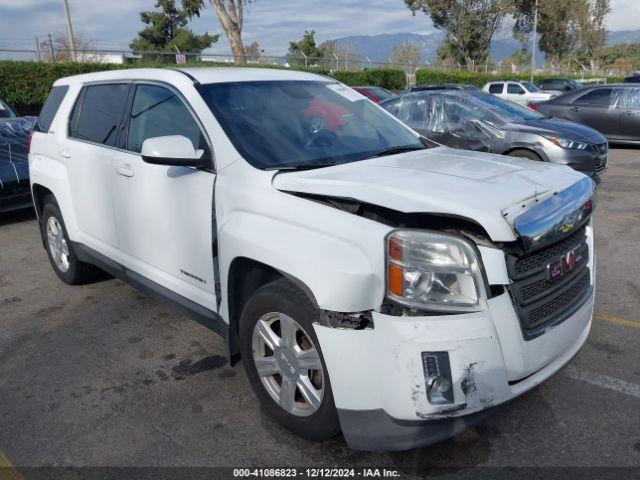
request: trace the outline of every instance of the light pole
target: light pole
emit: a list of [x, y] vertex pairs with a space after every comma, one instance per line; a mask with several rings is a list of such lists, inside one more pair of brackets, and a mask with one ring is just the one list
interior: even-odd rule
[[531, 83], [533, 84], [534, 80], [535, 64], [536, 55], [535, 57], [536, 47], [537, 33], [538, 11], [538, 0], [536, 0], [534, 12], [534, 21], [532, 34], [531, 45]]
[[67, 25], [67, 32], [69, 44], [71, 51], [71, 57], [74, 62], [77, 61], [76, 53], [75, 48], [75, 41], [72, 26], [70, 12], [68, 2], [68, 0], [63, 0], [66, 15]]

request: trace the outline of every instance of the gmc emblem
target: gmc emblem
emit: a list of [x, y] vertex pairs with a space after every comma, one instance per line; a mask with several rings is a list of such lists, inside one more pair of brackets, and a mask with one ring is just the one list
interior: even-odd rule
[[583, 246], [579, 246], [572, 249], [559, 258], [553, 261], [547, 265], [547, 277], [549, 281], [553, 282], [563, 277], [583, 264], [585, 260], [585, 256], [583, 253]]

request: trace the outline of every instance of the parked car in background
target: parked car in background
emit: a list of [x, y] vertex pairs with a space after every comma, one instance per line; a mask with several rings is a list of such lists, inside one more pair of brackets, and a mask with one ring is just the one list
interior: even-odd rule
[[28, 147], [29, 137], [36, 121], [36, 117], [18, 117], [16, 113], [7, 103], [0, 99], [0, 213], [12, 210], [33, 207], [29, 184]]
[[574, 91], [547, 101], [533, 104], [532, 108], [545, 115], [569, 120], [587, 125], [597, 130], [605, 136], [610, 143], [624, 143], [635, 144], [640, 143], [640, 84], [625, 83], [594, 86]]
[[[349, 447], [370, 450], [403, 450], [443, 440], [486, 417], [490, 409], [523, 394], [555, 374], [577, 354], [589, 335], [595, 294], [592, 215], [595, 191], [592, 181], [567, 167], [429, 145], [414, 131], [353, 90], [327, 77], [300, 71], [246, 68], [194, 68], [190, 69], [133, 69], [93, 73], [56, 80], [45, 108], [54, 114], [39, 122], [31, 143], [32, 189], [44, 245], [55, 274], [68, 285], [90, 282], [99, 267], [179, 309], [227, 339], [229, 363], [242, 359], [248, 379], [265, 411], [281, 425], [310, 440], [329, 439], [341, 430]], [[350, 113], [337, 131], [309, 130], [304, 112], [311, 103], [339, 106]]]
[[550, 78], [545, 78], [541, 79], [538, 83], [539, 88], [544, 92], [556, 93], [557, 92], [566, 92], [576, 90], [584, 87], [583, 85], [575, 79], [567, 78], [552, 77]]
[[483, 92], [489, 93], [503, 99], [508, 100], [527, 106], [532, 102], [547, 100], [563, 92], [544, 92], [529, 81], [494, 81], [486, 84], [482, 89]]
[[357, 86], [352, 88], [376, 103], [380, 103], [381, 102], [397, 95], [387, 89], [381, 87], [375, 86]]
[[638, 73], [636, 73], [632, 75], [625, 78], [624, 77], [623, 83], [640, 83], [640, 74]]
[[494, 97], [483, 92], [454, 91], [410, 93], [380, 104], [388, 111], [428, 139], [453, 148], [483, 151], [567, 165], [592, 177], [598, 183], [598, 174], [606, 169], [608, 148], [606, 139], [595, 130], [586, 126], [563, 120], [551, 119], [526, 107]]
[[412, 92], [423, 91], [454, 90], [480, 90], [480, 88], [476, 86], [472, 85], [456, 83], [443, 83], [441, 84], [423, 84], [414, 86], [409, 88], [408, 91]]

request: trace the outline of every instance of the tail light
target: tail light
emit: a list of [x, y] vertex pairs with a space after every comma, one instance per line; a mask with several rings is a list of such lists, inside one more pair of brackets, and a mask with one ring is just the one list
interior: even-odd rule
[[539, 107], [535, 104], [529, 104], [529, 107], [533, 110], [537, 110], [538, 108]]
[[27, 145], [27, 153], [29, 153], [31, 152], [31, 148], [32, 140], [34, 132], [33, 131], [29, 133]]

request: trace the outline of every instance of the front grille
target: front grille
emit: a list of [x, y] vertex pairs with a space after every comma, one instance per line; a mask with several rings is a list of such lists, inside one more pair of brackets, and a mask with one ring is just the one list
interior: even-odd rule
[[595, 171], [599, 173], [605, 170], [607, 166], [607, 157], [597, 157], [593, 160], [595, 160]]
[[[528, 340], [542, 334], [550, 327], [559, 323], [568, 317], [582, 303], [590, 288], [590, 272], [588, 266], [589, 253], [586, 241], [586, 226], [556, 244], [522, 256], [507, 255], [507, 269], [512, 282], [509, 287], [514, 303], [520, 319], [524, 336]], [[558, 265], [564, 256], [567, 264], [573, 267], [567, 271], [559, 278], [552, 280], [548, 268]], [[571, 258], [565, 258], [572, 251]]]
[[596, 151], [599, 155], [605, 155], [608, 151], [608, 144], [606, 143], [602, 143], [604, 144], [593, 144], [594, 147]]

